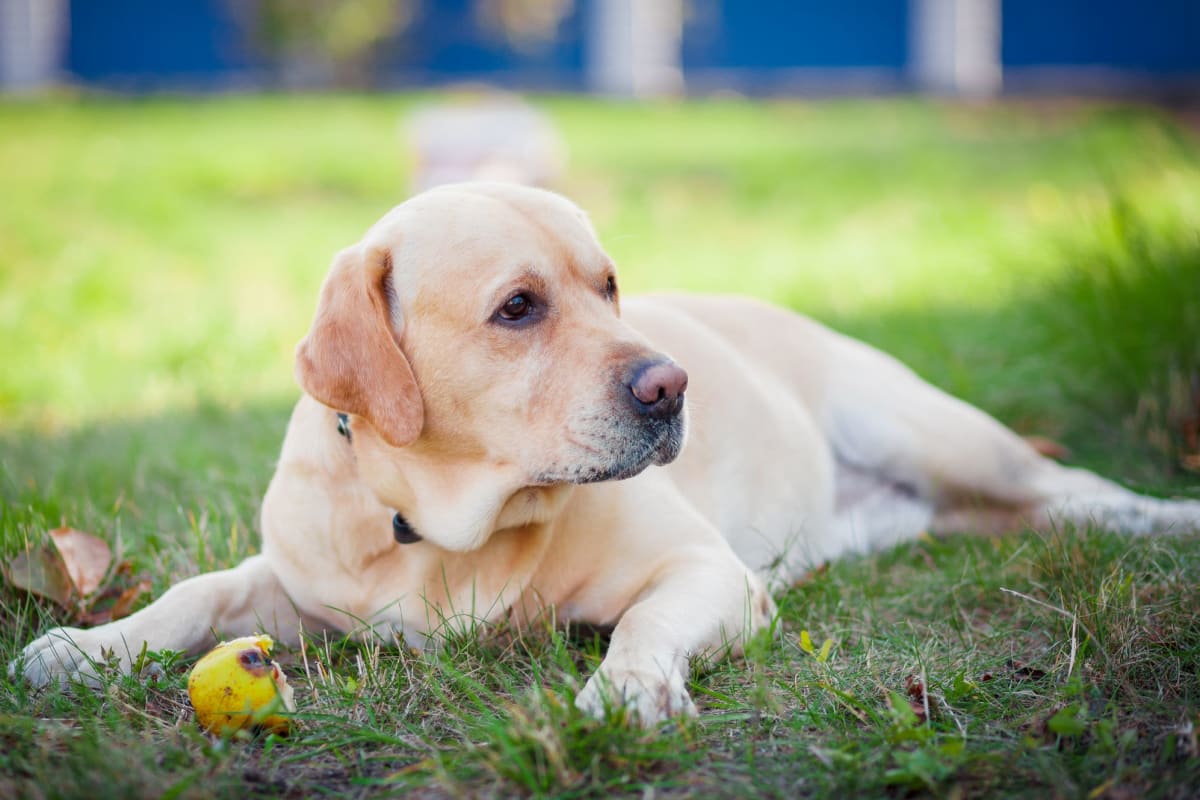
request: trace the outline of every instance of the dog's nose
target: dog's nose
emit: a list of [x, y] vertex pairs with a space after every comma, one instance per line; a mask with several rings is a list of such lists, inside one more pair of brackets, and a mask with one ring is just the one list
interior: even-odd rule
[[638, 410], [657, 419], [665, 419], [678, 414], [682, 409], [688, 381], [687, 373], [671, 360], [647, 363], [636, 370], [629, 385], [630, 390]]

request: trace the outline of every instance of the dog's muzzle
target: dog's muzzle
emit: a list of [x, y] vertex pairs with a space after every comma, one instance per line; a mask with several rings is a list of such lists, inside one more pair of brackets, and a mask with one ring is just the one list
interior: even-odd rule
[[585, 453], [565, 464], [560, 463], [538, 474], [534, 479], [537, 484], [569, 483], [582, 484], [630, 478], [652, 465], [664, 465], [673, 461], [681, 452], [686, 436], [685, 392], [688, 384], [688, 374], [672, 361], [660, 357], [636, 362], [619, 372], [613, 386], [612, 405], [605, 415], [586, 418], [585, 434], [575, 434], [586, 440]]
[[619, 421], [605, 436], [605, 449], [612, 454], [613, 460], [608, 464], [583, 470], [573, 477], [572, 482], [583, 483], [623, 479], [635, 476], [649, 466], [668, 464], [680, 454], [685, 438], [685, 393], [688, 382], [687, 372], [670, 360], [660, 359], [637, 363], [628, 371], [626, 380], [621, 382], [626, 406], [634, 412]]

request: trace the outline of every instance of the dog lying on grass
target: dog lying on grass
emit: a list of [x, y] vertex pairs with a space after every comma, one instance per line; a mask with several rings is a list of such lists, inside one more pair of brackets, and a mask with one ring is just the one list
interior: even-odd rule
[[575, 700], [590, 715], [622, 703], [646, 725], [696, 710], [684, 685], [690, 657], [736, 650], [774, 614], [770, 589], [822, 561], [911, 539], [923, 531], [994, 531], [1063, 522], [1146, 535], [1200, 530], [1200, 503], [1143, 497], [1089, 472], [1053, 463], [986, 414], [929, 386], [892, 358], [796, 314], [747, 299], [676, 295], [621, 298], [614, 269], [583, 212], [560, 195], [502, 184], [460, 184], [432, 190], [398, 206], [336, 258], [324, 284], [311, 330], [297, 348], [296, 373], [305, 393], [296, 406], [262, 510], [262, 552], [234, 568], [186, 579], [134, 616], [88, 630], [57, 628], [31, 643], [11, 668], [37, 685], [64, 679], [96, 680], [96, 664], [112, 653], [126, 670], [144, 646], [198, 653], [216, 639], [264, 630], [293, 643], [301, 631], [370, 629], [417, 644], [444, 627], [507, 618], [520, 625], [553, 606], [558, 618], [615, 626], [607, 656]]

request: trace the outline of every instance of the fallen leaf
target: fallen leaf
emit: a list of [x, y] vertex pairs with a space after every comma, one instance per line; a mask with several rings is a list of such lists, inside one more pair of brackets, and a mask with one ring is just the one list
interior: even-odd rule
[[936, 704], [934, 698], [928, 695], [922, 681], [915, 674], [910, 674], [905, 679], [905, 687], [909, 700], [909, 705], [920, 723], [926, 723], [930, 715], [934, 713]]
[[8, 562], [4, 570], [7, 579], [14, 587], [51, 600], [64, 608], [70, 608], [73, 591], [71, 579], [61, 558], [56, 549], [44, 546], [33, 550], [28, 550], [18, 554]]
[[63, 527], [48, 532], [49, 542], [19, 554], [3, 567], [3, 572], [8, 581], [17, 588], [51, 600], [70, 613], [75, 621], [88, 625], [103, 624], [129, 615], [141, 596], [150, 591], [151, 583], [134, 575], [132, 563], [125, 561], [110, 570], [113, 556], [107, 544], [96, 536], [70, 528]]
[[143, 579], [128, 587], [113, 586], [106, 589], [92, 602], [90, 610], [79, 614], [82, 622], [88, 625], [100, 625], [128, 616], [139, 598], [151, 590], [150, 580]]
[[1061, 461], [1070, 457], [1071, 453], [1070, 449], [1063, 444], [1047, 437], [1035, 435], [1029, 435], [1023, 437], [1026, 443], [1032, 447], [1039, 455]]
[[1012, 677], [1017, 680], [1027, 681], [1033, 681], [1040, 680], [1046, 677], [1047, 673], [1043, 670], [1031, 667], [1013, 659], [1008, 659], [1007, 666], [1012, 672]]
[[151, 581], [143, 579], [123, 592], [113, 604], [110, 614], [110, 619], [120, 619], [130, 614], [136, 601], [144, 594], [148, 593], [151, 588]]
[[64, 527], [50, 531], [49, 535], [61, 558], [78, 596], [85, 597], [93, 593], [102, 583], [112, 561], [111, 550], [105, 541], [91, 534]]
[[801, 587], [815, 580], [824, 576], [828, 571], [830, 565], [830, 561], [825, 561], [816, 567], [808, 571], [799, 578], [792, 582], [792, 587], [795, 588]]

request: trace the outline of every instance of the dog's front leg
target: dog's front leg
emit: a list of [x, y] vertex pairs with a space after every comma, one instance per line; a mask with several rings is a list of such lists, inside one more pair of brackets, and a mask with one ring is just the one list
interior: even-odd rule
[[300, 618], [263, 555], [257, 555], [228, 570], [203, 574], [179, 583], [146, 608], [126, 618], [90, 629], [56, 628], [30, 643], [9, 666], [10, 679], [22, 674], [36, 687], [55, 681], [79, 680], [92, 686], [99, 683], [98, 669], [112, 660], [126, 673], [144, 648], [151, 650], [171, 649], [194, 654], [215, 643], [214, 632], [241, 636], [259, 631], [270, 632], [285, 640], [296, 639]]
[[775, 607], [761, 581], [727, 549], [707, 546], [675, 554], [655, 575], [617, 622], [606, 657], [575, 700], [578, 708], [595, 717], [603, 718], [608, 708], [623, 706], [636, 715], [642, 725], [651, 726], [670, 717], [697, 713], [685, 686], [691, 657], [729, 650], [739, 654], [747, 637], [769, 624]]

